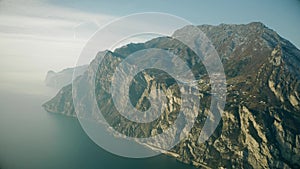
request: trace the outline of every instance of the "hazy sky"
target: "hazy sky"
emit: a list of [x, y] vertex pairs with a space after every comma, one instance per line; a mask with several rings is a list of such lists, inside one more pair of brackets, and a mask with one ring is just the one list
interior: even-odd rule
[[299, 20], [300, 16], [300, 0], [256, 0], [238, 1], [222, 0], [217, 1], [211, 0], [207, 1], [193, 0], [155, 0], [143, 1], [139, 0], [121, 1], [92, 1], [74, 0], [70, 1], [62, 0], [56, 0], [52, 1], [48, 0], [0, 0], [0, 73], [1, 85], [9, 85], [9, 82], [17, 79], [44, 78], [45, 73], [50, 69], [57, 71], [74, 65], [78, 57], [83, 46], [89, 37], [99, 28], [116, 18], [139, 12], [163, 12], [172, 14], [186, 19], [195, 24], [211, 24], [216, 25], [222, 23], [248, 23], [252, 21], [260, 21], [276, 31], [282, 36], [289, 40], [300, 48], [300, 24]]
[[88, 12], [101, 13], [117, 16], [122, 16], [137, 12], [164, 12], [176, 15], [184, 18], [196, 24], [212, 24], [214, 25], [222, 23], [248, 23], [252, 21], [260, 21], [279, 32], [283, 36], [290, 40], [300, 48], [300, 36], [299, 32], [300, 28], [300, 24], [299, 20], [300, 16], [300, 0], [205, 0], [152, 0], [144, 1], [140, 0], [120, 1], [112, 1], [100, 0], [96, 1], [68, 0], [54, 0], [49, 3]]

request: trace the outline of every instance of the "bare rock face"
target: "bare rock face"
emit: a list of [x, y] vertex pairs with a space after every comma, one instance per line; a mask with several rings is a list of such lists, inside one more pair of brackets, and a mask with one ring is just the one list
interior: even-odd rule
[[[98, 105], [103, 109], [105, 118], [114, 129], [121, 133], [136, 137], [147, 137], [165, 131], [176, 120], [181, 102], [178, 86], [173, 78], [156, 70], [141, 71], [134, 79], [131, 86], [131, 91], [136, 94], [130, 100], [137, 109], [143, 110], [149, 108], [148, 95], [151, 88], [160, 88], [166, 95], [168, 101], [166, 105], [167, 109], [157, 120], [148, 124], [137, 124], [129, 122], [116, 111], [114, 111], [112, 102], [108, 98], [107, 88], [110, 84], [111, 78], [110, 74], [119, 63], [130, 54], [141, 49], [154, 48], [166, 49], [178, 56], [187, 63], [197, 78], [195, 84], [199, 90], [200, 108], [197, 119], [188, 137], [183, 140], [167, 153], [184, 162], [203, 168], [300, 168], [300, 74], [300, 52], [295, 46], [261, 23], [251, 23], [244, 25], [230, 25], [222, 24], [218, 26], [203, 25], [199, 27], [213, 43], [221, 58], [224, 67], [227, 80], [227, 102], [222, 116], [222, 120], [212, 136], [204, 143], [198, 144], [197, 140], [209, 111], [211, 97], [209, 80], [204, 66], [195, 59], [196, 55], [188, 47], [173, 39], [167, 37], [157, 38], [141, 44], [130, 44], [107, 54], [101, 66], [96, 64], [97, 57], [89, 67], [87, 73], [77, 78], [79, 83], [81, 78], [88, 78], [91, 72], [98, 71], [96, 79], [96, 91]], [[72, 100], [72, 85], [65, 87], [51, 100], [43, 105], [47, 111], [75, 116]], [[183, 28], [176, 31], [175, 34], [186, 30]], [[162, 140], [162, 143], [168, 143], [169, 140]]]

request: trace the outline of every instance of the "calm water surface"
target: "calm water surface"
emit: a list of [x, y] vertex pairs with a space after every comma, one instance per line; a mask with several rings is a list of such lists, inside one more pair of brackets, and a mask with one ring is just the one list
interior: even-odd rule
[[83, 131], [77, 119], [57, 114], [46, 113], [40, 106], [52, 97], [33, 94], [24, 94], [5, 91], [0, 91], [0, 168], [3, 169], [97, 169], [164, 169], [194, 169], [193, 167], [179, 162], [172, 158], [162, 155], [155, 157], [144, 159], [129, 159], [113, 155], [102, 149], [92, 142]]

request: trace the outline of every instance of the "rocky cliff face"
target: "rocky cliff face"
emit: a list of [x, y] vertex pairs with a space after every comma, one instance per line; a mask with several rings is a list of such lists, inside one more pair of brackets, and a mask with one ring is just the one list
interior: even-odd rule
[[[111, 52], [107, 52], [105, 59], [100, 66], [92, 62], [87, 73], [77, 79], [79, 83], [81, 78], [88, 78], [89, 72], [98, 71], [96, 78], [96, 91], [98, 106], [103, 109], [105, 118], [114, 129], [124, 134], [139, 137], [146, 137], [162, 132], [172, 125], [178, 114], [178, 109], [181, 103], [178, 87], [173, 78], [157, 70], [150, 70], [141, 72], [135, 77], [130, 90], [135, 94], [131, 99], [132, 104], [138, 109], [143, 110], [150, 106], [147, 98], [151, 88], [160, 88], [162, 92], [167, 93], [168, 107], [162, 116], [149, 124], [136, 124], [129, 122], [112, 109], [113, 105], [106, 92], [114, 69], [126, 56], [141, 49], [156, 48], [166, 49], [182, 58], [190, 66], [197, 78], [195, 83], [200, 94], [201, 106], [197, 120], [188, 137], [175, 146], [170, 152], [180, 160], [199, 167], [218, 168], [300, 168], [300, 162], [300, 108], [300, 51], [288, 41], [280, 37], [277, 33], [260, 23], [252, 23], [244, 25], [230, 25], [222, 24], [218, 26], [203, 25], [199, 27], [213, 43], [221, 58], [224, 67], [227, 80], [227, 102], [222, 116], [222, 120], [212, 136], [204, 143], [198, 144], [197, 140], [209, 110], [210, 100], [210, 84], [204, 66], [196, 61], [194, 53], [184, 45], [174, 39], [166, 37], [154, 39], [142, 44], [130, 44]], [[71, 85], [65, 87], [51, 100], [43, 105], [47, 111], [75, 116], [74, 108], [72, 102]], [[186, 29], [182, 28], [174, 33], [177, 34]]]

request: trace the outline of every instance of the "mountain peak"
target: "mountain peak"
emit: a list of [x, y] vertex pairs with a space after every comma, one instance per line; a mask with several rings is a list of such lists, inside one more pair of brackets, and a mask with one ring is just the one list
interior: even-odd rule
[[[130, 87], [134, 92], [134, 104], [136, 108], [142, 108], [150, 105], [146, 98], [152, 88], [160, 88], [175, 94], [168, 95], [170, 102], [166, 103], [167, 107], [163, 116], [153, 123], [141, 125], [129, 122], [116, 111], [110, 97], [108, 90], [112, 80], [112, 73], [118, 65], [125, 57], [136, 51], [151, 48], [166, 49], [178, 56], [189, 65], [195, 74], [200, 73], [199, 79], [195, 82], [200, 94], [201, 104], [201, 109], [198, 113], [197, 121], [194, 127], [189, 133], [189, 137], [184, 139], [169, 152], [183, 162], [211, 168], [300, 168], [300, 133], [299, 129], [300, 121], [300, 81], [299, 77], [300, 73], [300, 51], [296, 47], [260, 22], [250, 22], [252, 23], [239, 25], [233, 24], [221, 24], [217, 26], [207, 25], [198, 26], [212, 42], [222, 61], [227, 81], [226, 105], [222, 115], [222, 121], [212, 136], [203, 144], [198, 144], [197, 140], [202, 128], [202, 124], [209, 113], [211, 94], [209, 81], [205, 75], [205, 67], [198, 62], [194, 53], [186, 46], [171, 38], [165, 37], [157, 38], [144, 43], [127, 45], [107, 54], [100, 66], [95, 61], [90, 64], [89, 71], [77, 79], [79, 83], [87, 78], [90, 72], [96, 71], [96, 81], [81, 84], [97, 83], [95, 91], [98, 105], [103, 110], [102, 114], [112, 127], [120, 133], [126, 133], [133, 137], [152, 136], [167, 129], [173, 122], [179, 102], [176, 85], [168, 85], [153, 78], [146, 78], [147, 72], [139, 74]], [[43, 105], [48, 112], [58, 112], [70, 115], [76, 115], [72, 101], [72, 86], [70, 85], [61, 90], [53, 99]], [[181, 33], [194, 33], [192, 32], [181, 32], [189, 30], [188, 26], [174, 32], [175, 36]], [[84, 100], [89, 98], [87, 94], [91, 91], [82, 92]], [[172, 140], [162, 139], [162, 144]], [[81, 94], [75, 92], [75, 95]]]

